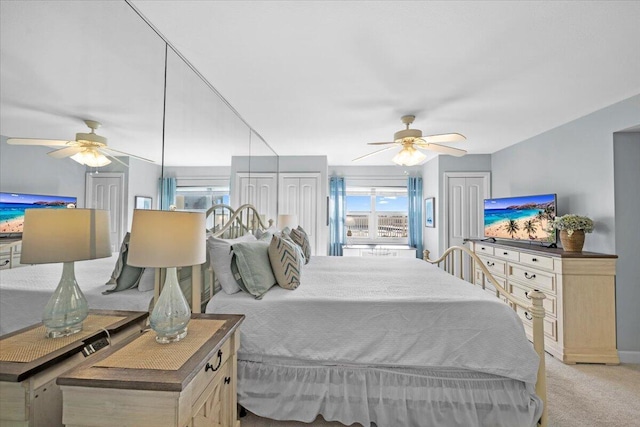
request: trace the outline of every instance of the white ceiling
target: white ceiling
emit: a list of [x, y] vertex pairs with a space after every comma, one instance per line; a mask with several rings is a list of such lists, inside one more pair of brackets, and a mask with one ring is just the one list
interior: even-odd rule
[[[409, 113], [417, 116], [414, 126], [427, 134], [457, 132], [467, 135], [467, 141], [454, 145], [474, 153], [491, 153], [629, 97], [640, 93], [640, 1], [547, 2], [293, 1], [165, 1], [132, 0], [135, 7], [189, 60], [279, 155], [327, 155], [330, 165], [349, 165], [354, 158], [374, 150], [365, 143], [391, 140], [394, 132], [403, 128], [399, 117]], [[109, 3], [95, 0], [90, 2], [46, 2], [39, 4], [61, 3], [37, 14], [24, 2], [2, 2], [2, 102], [0, 133], [7, 136], [64, 138], [85, 128], [78, 119], [91, 116], [102, 121], [111, 146], [134, 151], [161, 137], [156, 125], [161, 118], [163, 50], [128, 52], [124, 60], [109, 52], [115, 68], [103, 77], [108, 78], [120, 67], [150, 71], [133, 83], [121, 75], [117, 92], [129, 93], [130, 102], [112, 101], [114, 89], [111, 85], [75, 85], [77, 78], [55, 91], [58, 72], [48, 66], [41, 49], [36, 56], [24, 47], [23, 36], [37, 30], [53, 13], [58, 25], [45, 27], [48, 32], [77, 32], [91, 39], [93, 26], [107, 21], [124, 40], [141, 37], [139, 27], [134, 32], [122, 22], [138, 19], [126, 4], [113, 19]], [[66, 60], [78, 67], [90, 67], [91, 43], [83, 49], [73, 46]], [[188, 139], [206, 143], [210, 126], [191, 129]], [[361, 164], [390, 164], [391, 152], [366, 158]], [[130, 116], [126, 110], [141, 103], [149, 106], [142, 115]], [[42, 83], [42, 87], [22, 84], [26, 76]], [[181, 150], [184, 164], [196, 164], [187, 155], [190, 150]], [[63, 102], [82, 96], [83, 102]], [[82, 14], [90, 12], [93, 22]], [[105, 70], [91, 70], [95, 76]]]

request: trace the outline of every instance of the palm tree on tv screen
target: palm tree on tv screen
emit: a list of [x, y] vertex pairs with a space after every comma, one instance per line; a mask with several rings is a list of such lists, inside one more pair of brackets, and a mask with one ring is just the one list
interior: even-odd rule
[[529, 238], [530, 240], [536, 239], [534, 235], [537, 230], [537, 227], [535, 223], [535, 220], [531, 219], [524, 222], [524, 231], [528, 232]]
[[505, 226], [506, 231], [509, 233], [512, 239], [514, 238], [514, 234], [519, 230], [519, 226], [515, 219], [510, 219], [507, 221], [509, 221]]

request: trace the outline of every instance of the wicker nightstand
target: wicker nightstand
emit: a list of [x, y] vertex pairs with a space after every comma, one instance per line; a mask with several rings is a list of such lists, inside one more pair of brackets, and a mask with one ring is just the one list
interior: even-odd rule
[[189, 324], [187, 337], [178, 342], [167, 344], [156, 343], [154, 331], [124, 341], [120, 346], [111, 348], [96, 358], [59, 377], [58, 382], [63, 394], [63, 420], [66, 426], [87, 426], [100, 427], [121, 426], [186, 427], [215, 426], [238, 427], [236, 386], [237, 370], [236, 352], [239, 346], [239, 326], [245, 316], [239, 315], [221, 315], [193, 314]]
[[138, 335], [145, 325], [148, 313], [144, 312], [100, 310], [91, 310], [89, 316], [85, 321], [81, 332], [67, 337], [53, 339], [45, 338], [44, 325], [38, 324], [0, 337], [0, 425], [23, 426], [62, 426], [62, 395], [56, 383], [57, 376], [87, 360], [98, 356], [107, 343], [107, 330], [113, 345], [133, 335]]

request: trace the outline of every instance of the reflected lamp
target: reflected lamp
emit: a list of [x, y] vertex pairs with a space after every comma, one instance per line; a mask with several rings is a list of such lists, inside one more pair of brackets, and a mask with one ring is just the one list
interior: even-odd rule
[[278, 217], [277, 227], [282, 231], [286, 226], [291, 230], [296, 229], [299, 224], [297, 215], [293, 214], [279, 214]]
[[88, 314], [88, 304], [75, 278], [74, 262], [108, 257], [112, 255], [110, 241], [109, 212], [105, 210], [36, 208], [25, 210], [24, 228], [22, 238], [22, 248], [20, 262], [26, 264], [63, 263], [62, 277], [56, 289], [46, 305], [42, 317], [47, 337], [54, 338], [71, 335], [82, 330], [82, 323]]
[[159, 297], [150, 316], [150, 327], [157, 333], [156, 342], [167, 343], [178, 341], [187, 336], [187, 326], [191, 317], [191, 309], [180, 287], [177, 275], [177, 267], [191, 266], [204, 263], [206, 259], [206, 224], [205, 213], [198, 212], [144, 210], [134, 210], [127, 261], [131, 266], [145, 267], [166, 268], [166, 278]]

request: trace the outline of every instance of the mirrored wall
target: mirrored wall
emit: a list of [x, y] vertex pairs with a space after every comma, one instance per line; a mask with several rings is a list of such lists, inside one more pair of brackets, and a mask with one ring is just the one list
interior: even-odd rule
[[[113, 178], [121, 187], [119, 212], [114, 220], [121, 235], [129, 229], [137, 196], [152, 197], [152, 208], [160, 208], [163, 195], [158, 184], [164, 178], [175, 178], [176, 191], [171, 201], [163, 201], [184, 209], [206, 209], [210, 204], [222, 202], [234, 205], [249, 201], [264, 209], [265, 218], [277, 218], [278, 156], [211, 86], [205, 81], [125, 2], [84, 2], [50, 1], [46, 2], [1, 2], [1, 76], [2, 96], [0, 108], [0, 191], [76, 196], [80, 207], [103, 207], [109, 202], [98, 188]], [[7, 137], [41, 138], [73, 141], [76, 132], [89, 132], [83, 119], [97, 120], [103, 125], [95, 132], [107, 138], [111, 154], [116, 157], [109, 165], [97, 168], [80, 165], [70, 158], [55, 159], [47, 155], [54, 147], [7, 145]], [[275, 186], [267, 199], [261, 205], [261, 185], [255, 180], [271, 177]]]

